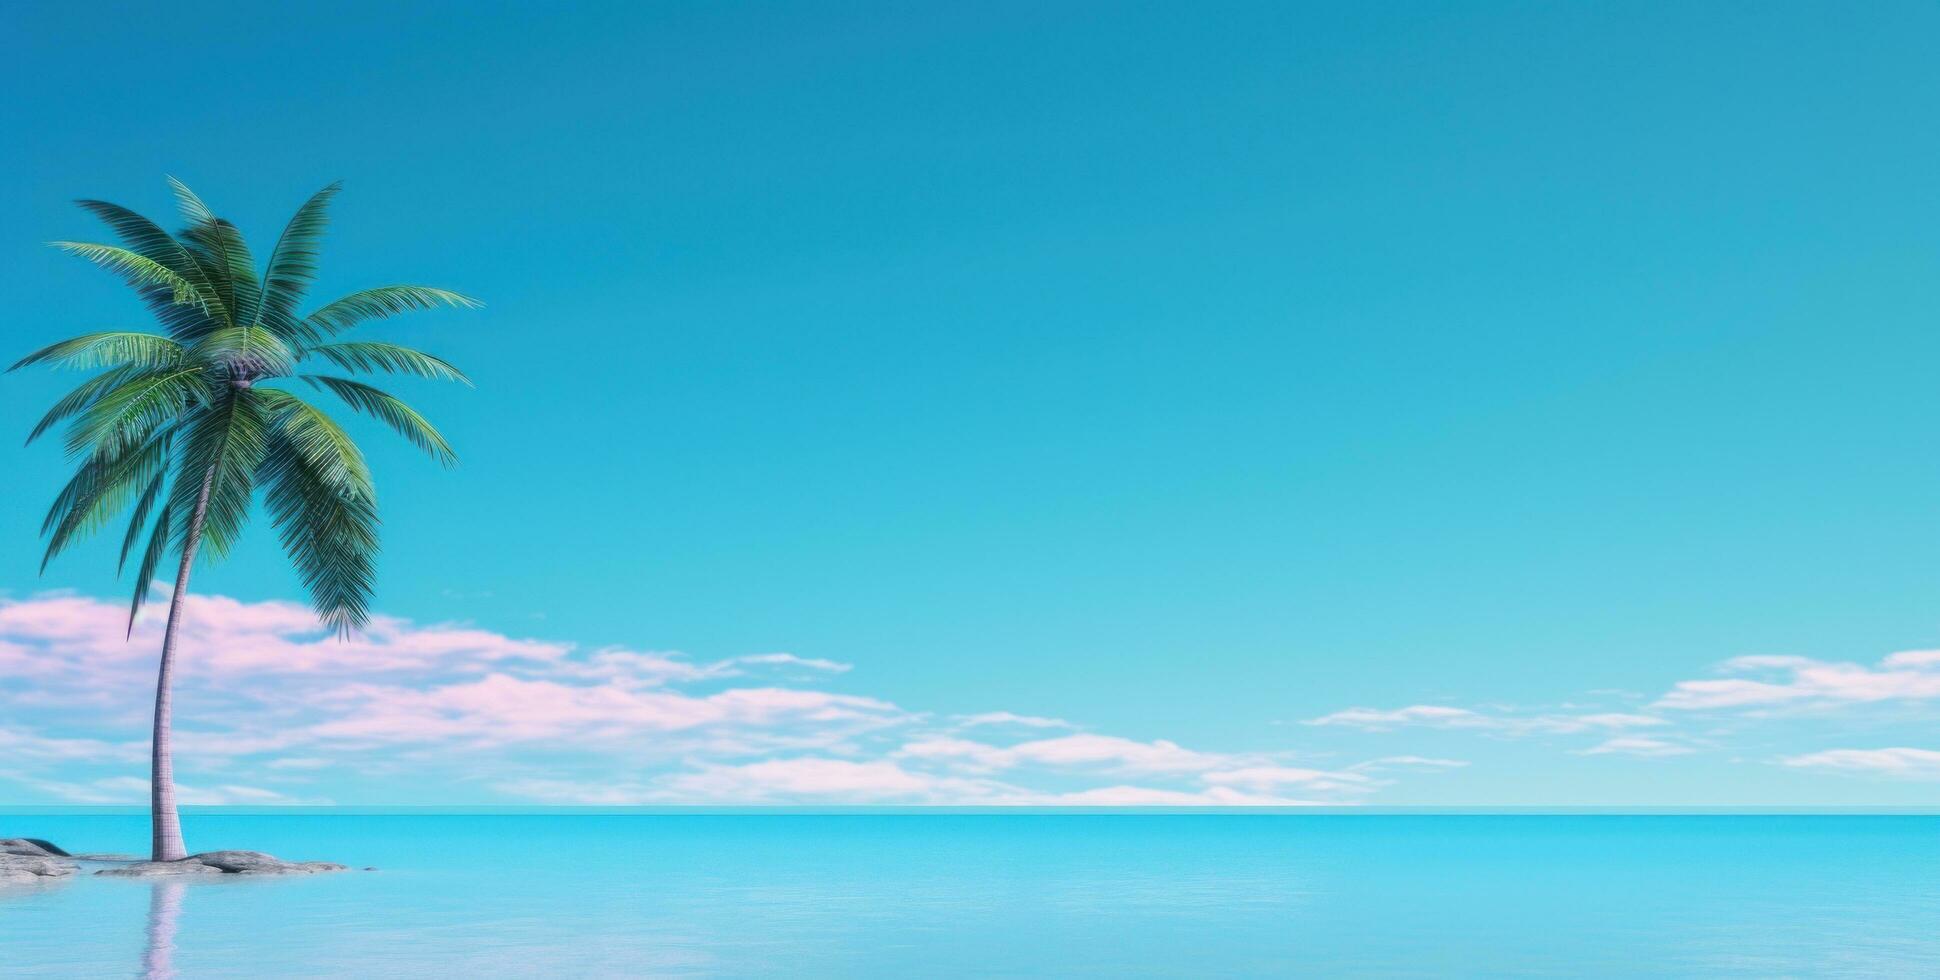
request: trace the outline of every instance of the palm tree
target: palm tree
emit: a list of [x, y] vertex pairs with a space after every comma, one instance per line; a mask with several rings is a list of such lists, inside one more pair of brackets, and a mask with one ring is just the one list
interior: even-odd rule
[[122, 568], [139, 547], [129, 634], [165, 553], [178, 557], [161, 652], [153, 718], [151, 796], [152, 860], [174, 860], [186, 856], [175, 799], [170, 741], [171, 681], [184, 600], [198, 553], [221, 557], [239, 538], [258, 490], [322, 622], [343, 636], [367, 622], [379, 534], [374, 491], [364, 456], [336, 420], [286, 387], [296, 380], [380, 421], [448, 466], [456, 461], [450, 446], [423, 416], [392, 395], [341, 373], [384, 372], [470, 383], [454, 366], [439, 358], [395, 344], [332, 339], [363, 321], [442, 306], [477, 307], [477, 301], [447, 290], [403, 285], [361, 290], [299, 316], [297, 307], [312, 279], [335, 183], [312, 196], [287, 224], [259, 278], [242, 236], [182, 183], [169, 178], [187, 227], [175, 236], [128, 208], [89, 199], [77, 203], [109, 225], [122, 246], [69, 242], [52, 243], [118, 275], [134, 288], [159, 322], [162, 332], [110, 331], [76, 337], [31, 353], [8, 370], [40, 363], [99, 372], [58, 401], [28, 436], [29, 443], [65, 421], [67, 452], [80, 464], [47, 513], [42, 531], [49, 539], [42, 565], [128, 508], [133, 512], [119, 552]]

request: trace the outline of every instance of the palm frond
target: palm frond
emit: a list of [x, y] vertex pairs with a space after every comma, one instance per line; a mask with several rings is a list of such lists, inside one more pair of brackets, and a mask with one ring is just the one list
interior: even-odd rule
[[179, 237], [213, 285], [227, 311], [230, 325], [248, 328], [256, 322], [261, 296], [261, 288], [246, 242], [234, 225], [218, 216], [185, 184], [171, 176], [168, 181], [176, 197], [187, 226]]
[[213, 331], [201, 338], [190, 351], [191, 361], [210, 365], [215, 374], [225, 379], [239, 375], [250, 377], [288, 375], [293, 369], [296, 357], [288, 346], [268, 329], [260, 326], [226, 326]]
[[169, 174], [165, 179], [177, 201], [180, 214], [185, 223], [192, 226], [217, 220], [212, 210], [184, 182]]
[[341, 188], [341, 182], [330, 184], [315, 194], [299, 209], [286, 226], [273, 249], [266, 270], [261, 320], [266, 327], [291, 343], [313, 341], [317, 337], [303, 333], [302, 322], [295, 314], [296, 307], [315, 277], [322, 238], [328, 224], [328, 205]]
[[74, 203], [105, 221], [129, 249], [168, 267], [184, 277], [191, 277], [192, 271], [188, 266], [186, 255], [180, 243], [162, 227], [151, 220], [127, 208], [104, 201], [84, 199]]
[[148, 516], [156, 503], [166, 482], [166, 467], [162, 467], [154, 475], [136, 502], [131, 514], [129, 525], [124, 537], [117, 564], [117, 574], [125, 569], [127, 560], [136, 542], [147, 523]]
[[319, 410], [289, 393], [263, 391], [267, 404], [278, 413], [259, 477], [274, 527], [311, 596], [313, 606], [325, 623], [341, 634], [365, 625], [374, 585], [374, 560], [378, 545], [375, 493], [361, 453], [343, 430]]
[[80, 200], [77, 204], [109, 225], [128, 249], [161, 265], [187, 280], [194, 286], [207, 305], [177, 304], [170, 289], [159, 286], [138, 287], [145, 302], [175, 337], [192, 337], [226, 318], [227, 310], [218, 309], [213, 287], [183, 245], [153, 221], [125, 207], [98, 200]]
[[401, 400], [370, 385], [340, 377], [307, 374], [298, 376], [315, 387], [331, 391], [353, 409], [380, 420], [409, 441], [447, 466], [456, 465], [456, 454], [441, 434], [419, 413]]
[[191, 526], [203, 480], [210, 479], [210, 490], [201, 526], [201, 544], [212, 558], [222, 559], [241, 535], [254, 491], [254, 479], [266, 448], [269, 424], [258, 397], [252, 389], [235, 390], [206, 410], [197, 413], [188, 422], [171, 492], [171, 502], [176, 513], [192, 516], [181, 523], [175, 545], [180, 549]]
[[201, 368], [192, 366], [137, 375], [110, 389], [78, 413], [68, 432], [66, 443], [69, 453], [109, 451], [144, 440], [164, 424], [179, 417], [205, 395], [197, 383]]
[[259, 313], [262, 290], [247, 243], [234, 224], [220, 218], [185, 229], [182, 235], [190, 251], [215, 282], [216, 289], [230, 312], [230, 322], [235, 326], [254, 327]]
[[150, 589], [155, 571], [168, 544], [174, 537], [173, 502], [164, 504], [150, 533], [150, 538], [137, 569], [134, 592], [129, 612], [127, 632], [130, 637], [136, 617]]
[[104, 449], [91, 456], [57, 496], [43, 521], [42, 532], [50, 538], [41, 563], [42, 570], [73, 542], [96, 531], [124, 507], [135, 493], [166, 471], [173, 428], [154, 433], [142, 443]]
[[172, 367], [180, 363], [184, 353], [182, 345], [168, 338], [151, 333], [128, 331], [105, 331], [71, 338], [41, 349], [24, 357], [8, 368], [9, 372], [38, 363], [54, 363], [64, 367], [83, 370], [127, 366], [142, 370], [154, 370]]
[[133, 367], [113, 368], [82, 383], [55, 403], [36, 425], [25, 441], [29, 445], [56, 425], [91, 405], [107, 392], [113, 390], [125, 380], [139, 372]]
[[207, 310], [210, 302], [204, 293], [191, 281], [156, 261], [124, 248], [91, 243], [58, 241], [49, 243], [54, 247], [78, 255], [119, 275], [135, 287], [159, 286], [168, 289], [175, 304], [192, 304]]
[[433, 309], [442, 306], [461, 308], [479, 308], [483, 303], [453, 291], [429, 287], [405, 285], [395, 285], [363, 290], [338, 299], [311, 313], [303, 322], [305, 326], [321, 335], [335, 334], [366, 320], [385, 318], [413, 311]]
[[383, 372], [413, 375], [430, 379], [455, 381], [471, 386], [471, 381], [458, 368], [441, 358], [404, 346], [380, 342], [338, 342], [309, 348], [305, 353], [322, 357], [347, 370], [363, 372]]
[[255, 392], [271, 419], [276, 435], [296, 447], [321, 476], [335, 485], [368, 489], [371, 484], [370, 473], [361, 451], [343, 428], [327, 414], [303, 399], [287, 391], [265, 388]]

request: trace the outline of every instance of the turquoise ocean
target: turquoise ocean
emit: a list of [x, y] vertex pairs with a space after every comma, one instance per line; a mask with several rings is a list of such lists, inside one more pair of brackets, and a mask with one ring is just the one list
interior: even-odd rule
[[[0, 890], [0, 977], [71, 977], [1160, 976], [1940, 976], [1940, 817], [1918, 815], [1337, 813], [803, 812], [394, 812], [353, 810], [203, 811], [184, 814], [191, 848], [242, 847], [379, 869], [313, 877], [166, 881], [82, 877]], [[45, 837], [73, 851], [134, 851], [146, 846], [146, 817], [136, 812], [0, 810], [0, 836]]]

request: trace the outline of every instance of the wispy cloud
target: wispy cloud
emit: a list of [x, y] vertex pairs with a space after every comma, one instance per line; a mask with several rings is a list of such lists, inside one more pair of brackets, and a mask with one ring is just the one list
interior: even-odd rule
[[852, 665], [821, 658], [805, 658], [790, 653], [779, 652], [773, 653], [749, 655], [733, 658], [730, 663], [754, 665], [779, 665], [799, 667], [832, 673], [843, 673], [852, 669]]
[[1028, 728], [1076, 728], [1071, 723], [1060, 719], [1018, 714], [1006, 711], [995, 711], [968, 715], [958, 716], [958, 725], [962, 728], [969, 728], [981, 726], [1016, 726]]
[[1335, 771], [1283, 766], [1252, 766], [1207, 773], [1201, 777], [1203, 782], [1216, 787], [1231, 787], [1262, 792], [1276, 790], [1283, 787], [1300, 787], [1311, 790], [1334, 791], [1354, 793], [1369, 791], [1378, 785], [1377, 781], [1361, 772], [1349, 771]]
[[1783, 765], [1798, 768], [1857, 772], [1904, 779], [1927, 780], [1940, 780], [1940, 751], [1901, 747], [1872, 749], [1836, 749], [1786, 757], [1781, 760]]
[[1725, 661], [1718, 669], [1725, 677], [1680, 681], [1655, 702], [1654, 708], [1679, 711], [1770, 707], [1782, 705], [1823, 706], [1896, 700], [1916, 701], [1940, 698], [1940, 651], [1918, 650], [1891, 654], [1872, 666], [1846, 662], [1827, 662], [1799, 656], [1742, 656]]
[[[462, 795], [488, 786], [498, 797], [560, 802], [871, 802], [1104, 805], [1273, 805], [1357, 799], [1388, 784], [1368, 771], [1294, 767], [1284, 749], [1235, 753], [1084, 731], [1064, 720], [999, 710], [934, 718], [889, 700], [826, 686], [847, 681], [853, 666], [828, 658], [771, 651], [702, 661], [674, 651], [575, 648], [571, 643], [510, 636], [463, 623], [422, 623], [379, 615], [365, 634], [340, 643], [301, 604], [190, 596], [178, 678], [177, 765], [185, 801], [270, 804], [294, 799], [237, 777], [254, 771], [279, 784], [326, 784], [345, 773], [386, 774], [404, 786]], [[128, 802], [141, 799], [157, 624], [147, 620], [126, 640], [121, 605], [63, 593], [0, 602], [0, 784], [69, 802]]]
[[1615, 754], [1648, 757], [1658, 757], [1690, 754], [1695, 750], [1687, 745], [1665, 739], [1634, 736], [1612, 737], [1590, 748], [1579, 750], [1581, 755], [1606, 755]]
[[[45, 778], [17, 771], [0, 770], [0, 777], [31, 787], [62, 802], [89, 805], [129, 805], [146, 803], [149, 798], [149, 780], [134, 776], [110, 776], [81, 781], [67, 781]], [[177, 783], [177, 797], [181, 803], [189, 805], [263, 805], [328, 804], [328, 799], [299, 799], [272, 790], [246, 785], [204, 785]]]
[[1229, 764], [1229, 757], [1189, 750], [1167, 740], [1144, 742], [1112, 736], [1089, 734], [1076, 734], [1052, 738], [1028, 741], [1005, 747], [957, 738], [931, 738], [909, 743], [896, 752], [899, 757], [955, 761], [970, 767], [987, 770], [1006, 769], [1026, 764], [1063, 767], [1094, 766], [1121, 772], [1199, 772]]
[[1648, 715], [1619, 712], [1603, 712], [1576, 714], [1547, 713], [1520, 715], [1501, 712], [1485, 713], [1463, 708], [1438, 705], [1414, 705], [1395, 709], [1355, 707], [1307, 720], [1303, 724], [1315, 726], [1338, 726], [1373, 731], [1383, 731], [1412, 726], [1447, 729], [1465, 729], [1512, 734], [1565, 734], [1660, 726], [1669, 724], [1664, 718]]
[[1350, 769], [1356, 771], [1365, 771], [1389, 769], [1443, 770], [1466, 767], [1471, 764], [1465, 760], [1429, 757], [1414, 755], [1395, 755], [1382, 757], [1353, 765]]

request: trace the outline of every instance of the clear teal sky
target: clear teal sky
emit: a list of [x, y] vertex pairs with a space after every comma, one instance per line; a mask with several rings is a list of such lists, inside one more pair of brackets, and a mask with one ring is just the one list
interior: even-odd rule
[[[855, 665], [823, 686], [943, 715], [1002, 710], [1067, 719], [1089, 731], [1210, 751], [1286, 753], [1299, 766], [1409, 753], [1471, 762], [1460, 771], [1398, 779], [1379, 802], [1937, 802], [1940, 784], [1779, 762], [1826, 750], [1940, 749], [1921, 696], [1832, 706], [1777, 720], [1678, 716], [1658, 732], [1689, 752], [1652, 758], [1542, 734], [1298, 724], [1346, 709], [1441, 705], [1524, 718], [1575, 708], [1635, 712], [1733, 656], [1779, 654], [1862, 663], [1940, 642], [1940, 90], [1932, 4], [577, 4], [170, 5], [32, 4], [0, 12], [0, 277], [7, 353], [142, 315], [106, 276], [40, 243], [102, 235], [69, 200], [100, 196], [160, 215], [174, 173], [265, 243], [309, 190], [343, 179], [319, 293], [411, 280], [475, 293], [486, 310], [396, 321], [373, 333], [444, 353], [476, 378], [477, 390], [411, 389], [465, 460], [449, 474], [368, 432], [387, 524], [377, 606], [392, 615], [597, 648], [683, 651], [702, 662], [778, 650]], [[50, 587], [119, 598], [108, 543], [78, 551], [37, 579], [36, 525], [64, 465], [52, 445], [0, 453], [0, 587], [18, 599]], [[241, 556], [204, 574], [199, 590], [255, 601], [302, 595], [261, 524]], [[22, 434], [68, 378], [0, 378], [0, 422]]]

